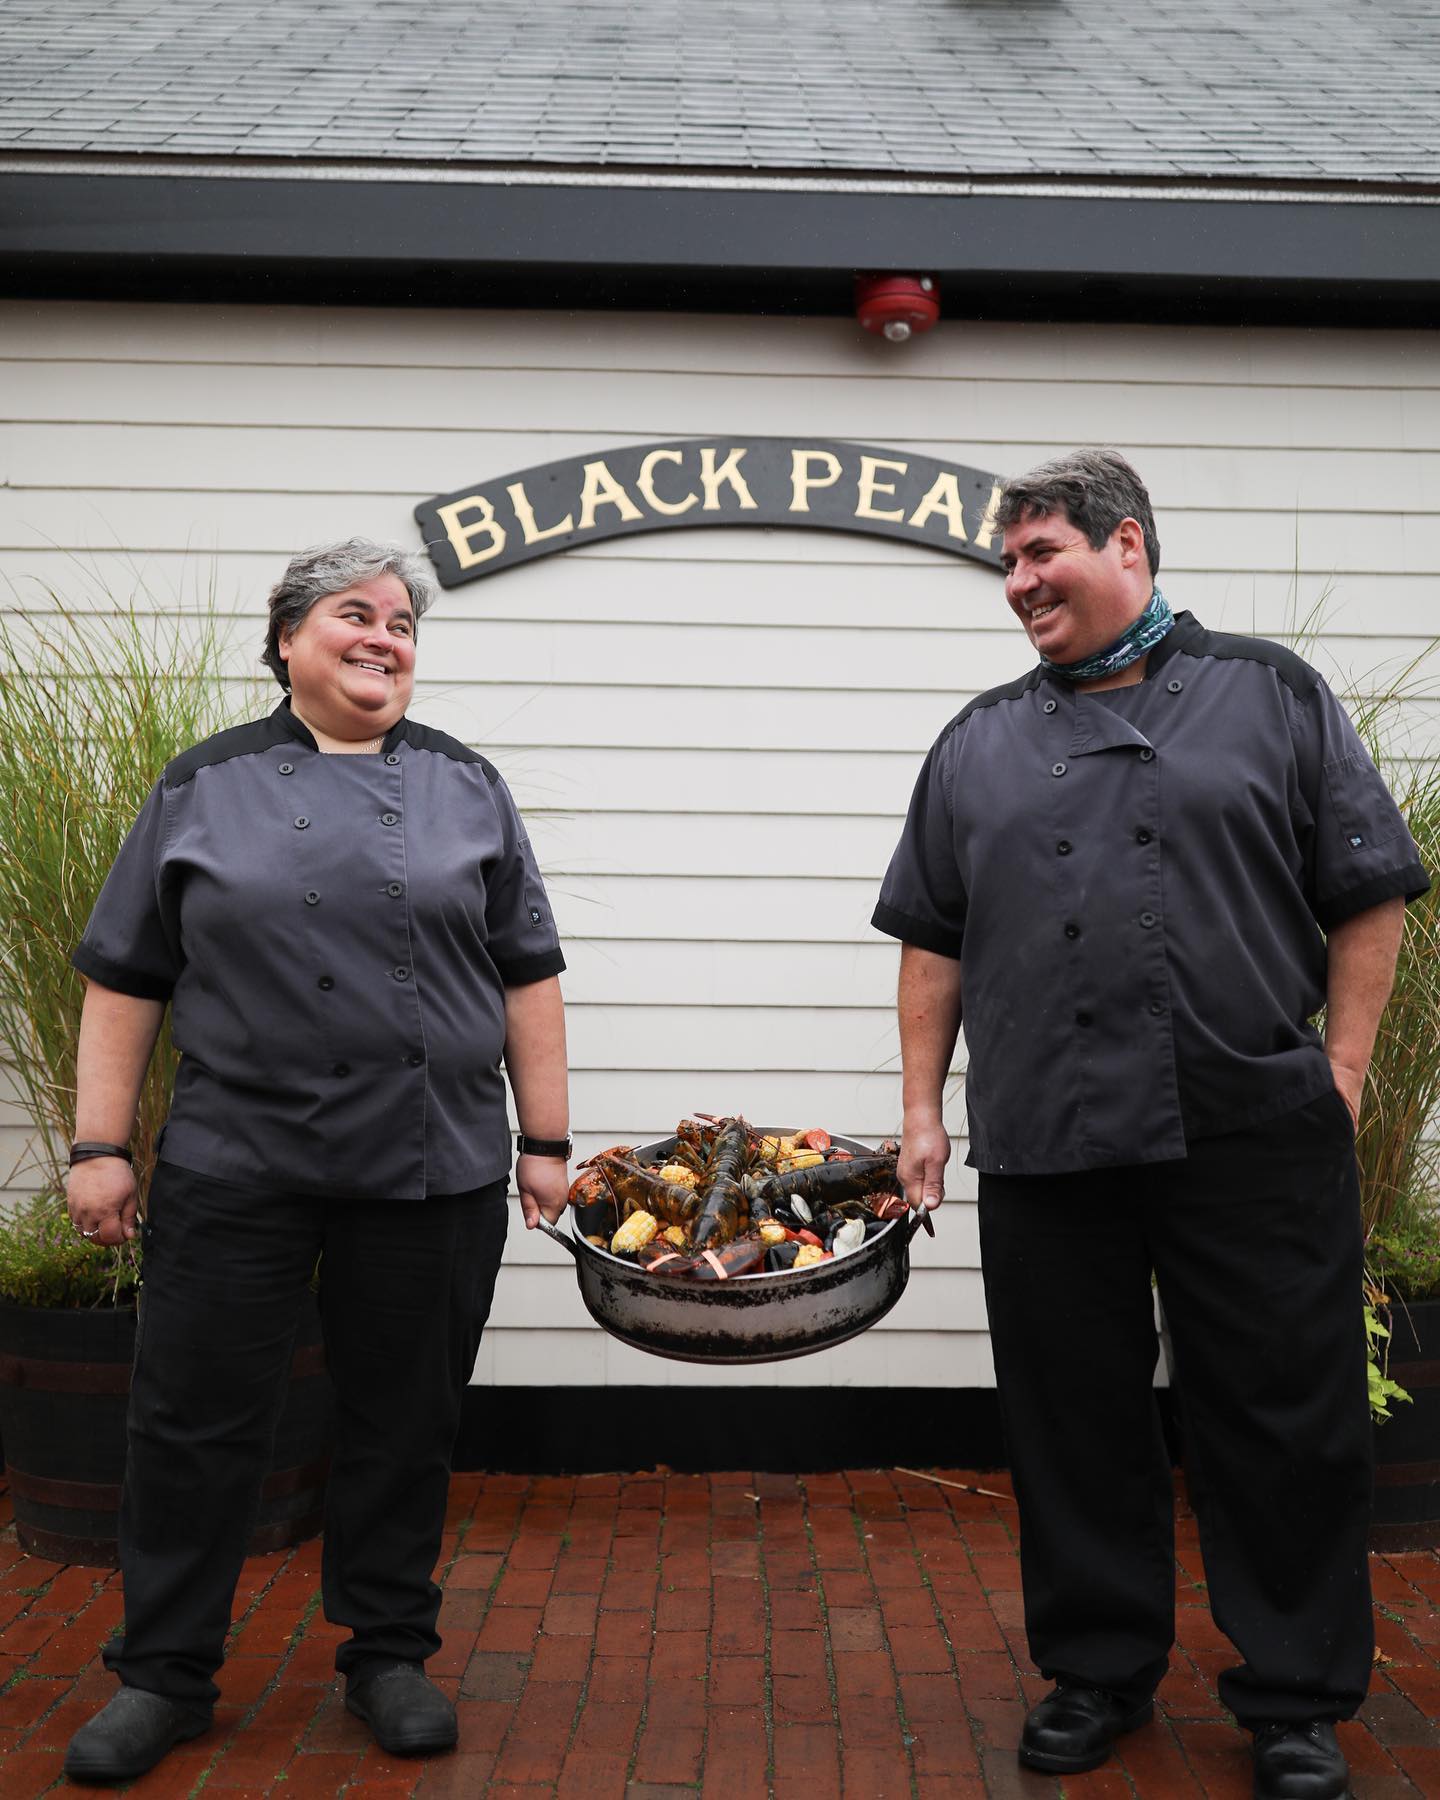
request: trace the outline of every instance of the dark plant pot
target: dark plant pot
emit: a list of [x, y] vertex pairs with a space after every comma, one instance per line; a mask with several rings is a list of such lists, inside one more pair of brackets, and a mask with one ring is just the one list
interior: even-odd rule
[[[125, 1460], [126, 1412], [135, 1339], [136, 1308], [39, 1309], [0, 1304], [0, 1421], [19, 1542], [29, 1552], [60, 1562], [113, 1567], [117, 1562], [117, 1515]], [[333, 1423], [333, 1399], [325, 1368], [317, 1306], [309, 1298], [296, 1341], [290, 1381], [250, 1548], [254, 1554], [295, 1544], [319, 1531]]]
[[1390, 1420], [1375, 1426], [1376, 1480], [1371, 1547], [1383, 1551], [1440, 1548], [1440, 1299], [1403, 1305], [1397, 1302], [1392, 1308], [1389, 1375], [1411, 1394], [1411, 1403], [1392, 1403]]

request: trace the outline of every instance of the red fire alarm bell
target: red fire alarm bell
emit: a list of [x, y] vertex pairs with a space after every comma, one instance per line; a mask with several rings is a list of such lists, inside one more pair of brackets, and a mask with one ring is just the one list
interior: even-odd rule
[[856, 310], [859, 321], [866, 330], [882, 335], [891, 342], [902, 342], [935, 326], [940, 316], [938, 283], [932, 277], [894, 274], [864, 274], [856, 278]]

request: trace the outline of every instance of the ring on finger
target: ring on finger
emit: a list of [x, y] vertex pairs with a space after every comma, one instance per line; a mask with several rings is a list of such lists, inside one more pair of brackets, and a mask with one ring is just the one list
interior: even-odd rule
[[98, 1236], [101, 1228], [96, 1227], [88, 1230], [80, 1229], [80, 1235], [85, 1239], [89, 1240]]

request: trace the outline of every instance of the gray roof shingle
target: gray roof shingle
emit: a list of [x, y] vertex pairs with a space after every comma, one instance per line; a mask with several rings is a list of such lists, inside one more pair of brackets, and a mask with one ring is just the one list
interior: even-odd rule
[[687, 169], [866, 172], [939, 177], [1185, 178], [1435, 186], [1440, 175], [1440, 0], [1139, 0], [545, 0], [7, 0], [0, 82], [0, 140], [14, 150]]

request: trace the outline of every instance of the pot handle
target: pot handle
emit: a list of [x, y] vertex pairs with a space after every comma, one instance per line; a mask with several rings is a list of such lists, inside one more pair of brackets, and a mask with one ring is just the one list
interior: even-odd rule
[[930, 1237], [935, 1237], [935, 1231], [931, 1211], [922, 1208], [912, 1214], [909, 1231], [906, 1242], [908, 1246], [919, 1229], [923, 1228]]
[[538, 1223], [538, 1228], [570, 1254], [572, 1258], [578, 1259], [578, 1251], [570, 1238], [558, 1230], [551, 1224], [542, 1218]]

